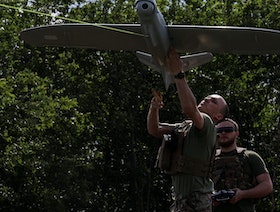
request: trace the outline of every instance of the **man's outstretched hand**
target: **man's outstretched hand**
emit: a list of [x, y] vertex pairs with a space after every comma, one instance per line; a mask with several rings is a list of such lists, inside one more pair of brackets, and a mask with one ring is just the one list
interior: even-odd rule
[[171, 74], [174, 75], [176, 75], [181, 72], [184, 72], [185, 63], [180, 59], [180, 55], [176, 52], [174, 48], [170, 48], [170, 49], [167, 56], [167, 65]]
[[160, 110], [163, 106], [163, 99], [162, 94], [158, 91], [157, 91], [154, 89], [152, 89], [152, 93], [153, 97], [151, 102], [151, 106], [154, 108], [159, 108]]

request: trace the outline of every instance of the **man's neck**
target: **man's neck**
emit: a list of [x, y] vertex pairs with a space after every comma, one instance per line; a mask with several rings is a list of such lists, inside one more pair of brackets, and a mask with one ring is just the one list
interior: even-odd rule
[[237, 149], [237, 148], [236, 144], [234, 144], [228, 147], [221, 147], [221, 152], [230, 152], [236, 149]]

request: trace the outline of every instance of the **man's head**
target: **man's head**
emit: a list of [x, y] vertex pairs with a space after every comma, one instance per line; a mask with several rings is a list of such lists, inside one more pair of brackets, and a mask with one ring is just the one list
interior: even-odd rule
[[209, 115], [212, 119], [214, 123], [217, 123], [225, 118], [228, 114], [229, 109], [227, 103], [223, 97], [219, 95], [215, 94], [213, 94], [206, 97], [202, 100], [198, 106], [198, 108], [200, 111], [205, 113]]
[[225, 118], [225, 119], [216, 125], [217, 135], [217, 140], [220, 147], [225, 148], [230, 148], [230, 150], [236, 148], [236, 142], [237, 138], [239, 135], [239, 128], [237, 123], [231, 119], [227, 118]]

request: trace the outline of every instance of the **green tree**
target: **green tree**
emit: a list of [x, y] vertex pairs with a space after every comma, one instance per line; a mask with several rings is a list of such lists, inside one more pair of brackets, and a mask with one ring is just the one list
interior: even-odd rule
[[[163, 91], [165, 107], [161, 112], [162, 121], [176, 122], [183, 119], [175, 88], [173, 84], [166, 92], [163, 86], [161, 76], [139, 62], [132, 52], [101, 51], [92, 49], [42, 48], [31, 47], [20, 40], [19, 34], [23, 29], [40, 25], [70, 22], [62, 19], [0, 7], [0, 96], [0, 139], [0, 207], [4, 210], [91, 211], [95, 209], [101, 211], [167, 211], [171, 203], [170, 186], [170, 177], [153, 168], [157, 151], [160, 141], [148, 135], [146, 128], [146, 117], [151, 97], [151, 87]], [[212, 62], [188, 72], [187, 77], [198, 101], [210, 93], [220, 93], [230, 102], [231, 116], [241, 124], [241, 145], [259, 152], [266, 161], [274, 183], [275, 192], [271, 196], [260, 201], [257, 208], [261, 211], [276, 211], [280, 209], [279, 194], [279, 166], [278, 155], [280, 134], [279, 127], [279, 57], [275, 55], [251, 56], [226, 55], [215, 55]], [[225, 1], [174, 1], [158, 0], [157, 2], [168, 23], [177, 24], [252, 26], [279, 29], [279, 2], [274, 0], [238, 1], [229, 0]], [[122, 0], [68, 1], [28, 1], [27, 0], [3, 2], [15, 6], [20, 6], [35, 11], [93, 23], [138, 23], [134, 7], [135, 2]]]

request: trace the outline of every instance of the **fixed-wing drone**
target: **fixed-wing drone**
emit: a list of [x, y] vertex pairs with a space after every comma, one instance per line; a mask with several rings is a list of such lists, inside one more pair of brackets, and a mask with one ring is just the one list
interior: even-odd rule
[[280, 54], [280, 31], [260, 28], [219, 26], [178, 25], [167, 25], [162, 14], [157, 7], [155, 0], [136, 0], [136, 10], [141, 24], [61, 24], [49, 25], [31, 28], [24, 30], [20, 35], [23, 40], [30, 45], [39, 46], [73, 47], [76, 48], [92, 48], [102, 50], [117, 50], [134, 51], [141, 62], [149, 66], [153, 69], [162, 74], [166, 90], [174, 80], [167, 68], [166, 59], [170, 45], [179, 53], [186, 54], [180, 58], [186, 63], [186, 70], [188, 70], [211, 61], [214, 53], [251, 54]]

